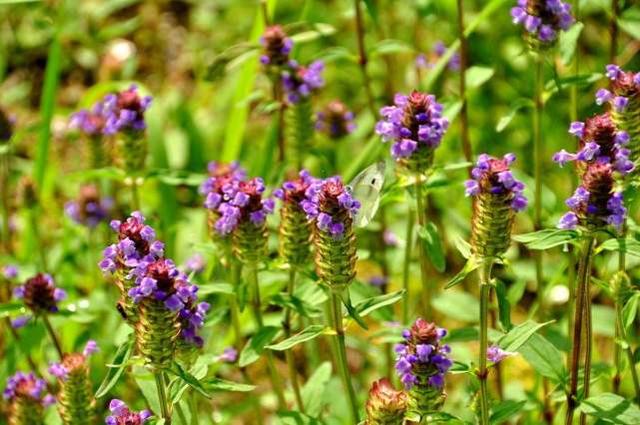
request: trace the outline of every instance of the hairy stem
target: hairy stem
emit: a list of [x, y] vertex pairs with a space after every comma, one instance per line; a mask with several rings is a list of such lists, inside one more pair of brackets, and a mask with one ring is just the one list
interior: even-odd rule
[[577, 407], [578, 401], [577, 397], [580, 365], [580, 359], [582, 352], [582, 337], [585, 315], [585, 302], [588, 291], [594, 250], [595, 238], [592, 234], [588, 234], [583, 241], [582, 250], [582, 257], [580, 260], [577, 278], [575, 296], [574, 318], [573, 329], [569, 384], [569, 391], [567, 395], [567, 402], [566, 425], [572, 425], [575, 408]]
[[[431, 304], [432, 292], [430, 283], [428, 279], [427, 260], [424, 246], [418, 237], [419, 258], [421, 271], [422, 293], [423, 312], [426, 320], [431, 320], [432, 318]], [[416, 192], [416, 202], [418, 222], [419, 226], [424, 229], [426, 224], [426, 212], [425, 199], [422, 188], [421, 176], [417, 175], [415, 184]]]
[[[267, 365], [269, 371], [272, 387], [278, 400], [278, 405], [280, 409], [286, 409], [286, 401], [284, 396], [284, 392], [282, 384], [279, 374], [275, 366], [275, 362], [273, 354], [271, 350], [267, 349], [264, 352], [266, 357]], [[251, 282], [250, 282], [253, 289], [252, 306], [257, 330], [264, 328], [264, 322], [262, 316], [257, 266], [252, 266], [249, 271]]]
[[460, 128], [463, 153], [466, 161], [471, 163], [472, 157], [472, 148], [469, 135], [468, 112], [468, 106], [466, 96], [466, 84], [467, 54], [467, 41], [464, 32], [464, 19], [463, 0], [457, 0], [457, 13], [458, 35], [460, 43], [460, 59], [459, 82], [459, 93], [462, 103], [460, 114]]
[[488, 327], [489, 305], [491, 290], [491, 271], [493, 263], [492, 259], [484, 259], [481, 266], [478, 270], [480, 290], [480, 344], [478, 362], [479, 368], [477, 373], [480, 384], [479, 402], [480, 406], [480, 425], [489, 425], [489, 408], [488, 381], [487, 355], [488, 341]]
[[[286, 362], [288, 366], [291, 383], [295, 399], [300, 412], [304, 413], [305, 411], [300, 389], [294, 355], [291, 349], [285, 351]], [[286, 307], [283, 323], [283, 328], [285, 333], [285, 337], [288, 338], [292, 336], [291, 325], [291, 309]], [[289, 277], [287, 289], [288, 294], [293, 297], [296, 279], [296, 270], [292, 267], [289, 272]]]
[[171, 425], [171, 412], [167, 395], [167, 389], [166, 378], [164, 372], [160, 370], [154, 372], [155, 381], [157, 390], [161, 413], [161, 416], [165, 424]]
[[409, 207], [409, 215], [407, 221], [406, 237], [405, 238], [406, 242], [404, 255], [403, 270], [403, 287], [405, 291], [403, 299], [402, 322], [405, 326], [409, 321], [409, 316], [411, 299], [410, 294], [410, 269], [413, 244], [413, 234], [415, 222], [415, 213], [411, 207]]
[[336, 361], [339, 369], [344, 388], [348, 395], [348, 398], [352, 420], [352, 423], [359, 423], [359, 417], [358, 403], [351, 379], [351, 375], [348, 368], [346, 351], [345, 336], [342, 315], [342, 305], [338, 295], [331, 290], [330, 301], [331, 315], [332, 325], [336, 333], [335, 338], [336, 351], [337, 357]]

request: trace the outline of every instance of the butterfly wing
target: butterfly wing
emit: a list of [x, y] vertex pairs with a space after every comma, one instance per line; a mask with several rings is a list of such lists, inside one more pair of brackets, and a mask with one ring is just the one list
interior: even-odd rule
[[382, 187], [383, 187], [385, 174], [385, 162], [381, 161], [371, 165], [366, 168], [354, 178], [350, 185], [353, 197], [361, 203], [361, 207], [354, 219], [354, 224], [358, 227], [364, 227], [368, 225], [375, 215], [379, 206]]

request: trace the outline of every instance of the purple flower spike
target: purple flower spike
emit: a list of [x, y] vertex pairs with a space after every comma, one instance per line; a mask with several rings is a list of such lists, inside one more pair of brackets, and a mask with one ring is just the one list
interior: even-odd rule
[[297, 64], [290, 64], [288, 69], [285, 70], [282, 75], [282, 83], [289, 102], [293, 104], [298, 103], [303, 99], [310, 97], [317, 90], [324, 86], [324, 80], [322, 76], [324, 69], [324, 63], [321, 61], [316, 61], [311, 63], [308, 67], [304, 67]]
[[517, 6], [511, 9], [512, 22], [517, 25], [521, 25], [527, 33], [535, 37], [541, 42], [548, 45], [552, 44], [557, 40], [559, 31], [567, 31], [575, 21], [571, 13], [571, 7], [568, 3], [558, 0], [519, 0]]
[[515, 355], [516, 353], [503, 350], [497, 345], [491, 345], [487, 350], [487, 359], [491, 362], [496, 364], [508, 357]]
[[10, 403], [23, 401], [27, 401], [38, 403], [45, 407], [51, 404], [51, 395], [47, 393], [47, 387], [45, 381], [36, 377], [34, 373], [28, 373], [18, 372], [11, 376], [7, 380], [6, 386], [3, 392], [3, 398]]
[[140, 425], [147, 421], [151, 414], [147, 409], [139, 412], [132, 412], [125, 403], [118, 399], [112, 399], [109, 405], [109, 409], [112, 414], [105, 419], [105, 423], [108, 425]]

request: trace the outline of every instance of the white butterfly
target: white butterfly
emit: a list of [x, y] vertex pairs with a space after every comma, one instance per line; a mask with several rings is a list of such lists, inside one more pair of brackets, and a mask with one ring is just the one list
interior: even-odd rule
[[354, 178], [350, 183], [348, 187], [353, 197], [361, 203], [361, 207], [354, 219], [354, 224], [358, 227], [364, 227], [368, 225], [375, 215], [379, 206], [381, 196], [381, 192], [384, 182], [386, 165], [384, 161], [380, 161], [367, 167]]

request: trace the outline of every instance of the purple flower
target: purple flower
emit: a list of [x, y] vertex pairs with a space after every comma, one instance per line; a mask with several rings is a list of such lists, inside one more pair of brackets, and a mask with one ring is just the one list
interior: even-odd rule
[[110, 198], [101, 198], [97, 186], [93, 185], [85, 185], [80, 188], [79, 196], [77, 200], [72, 201], [65, 203], [65, 213], [75, 222], [86, 226], [90, 228], [94, 228], [99, 224], [107, 220], [113, 206], [113, 200]]
[[85, 357], [89, 357], [89, 356], [98, 352], [99, 348], [95, 340], [88, 340], [83, 350], [83, 354]]
[[11, 403], [20, 399], [27, 399], [40, 403], [45, 407], [50, 404], [51, 398], [47, 391], [47, 389], [45, 381], [36, 377], [34, 373], [28, 373], [18, 372], [11, 376], [7, 380], [6, 386], [3, 392], [3, 398]]
[[[53, 278], [49, 275], [40, 273], [30, 278], [21, 286], [14, 288], [14, 297], [22, 299], [27, 308], [35, 315], [54, 313], [58, 311], [58, 303], [66, 298], [66, 294], [64, 290], [56, 287]], [[22, 325], [27, 322], [23, 319], [17, 322], [18, 325]]]
[[263, 53], [260, 57], [260, 63], [266, 66], [281, 67], [289, 62], [289, 54], [293, 46], [293, 41], [289, 38], [287, 36], [281, 26], [277, 25], [266, 27], [265, 31], [260, 39], [260, 43], [263, 47]]
[[388, 282], [388, 277], [381, 275], [374, 275], [376, 276], [372, 276], [369, 280], [369, 284], [373, 286], [380, 287], [385, 286]]
[[568, 3], [558, 0], [549, 0], [545, 1], [533, 0], [519, 0], [517, 6], [511, 9], [512, 22], [518, 25], [522, 25], [529, 34], [536, 35], [539, 40], [546, 44], [550, 44], [556, 41], [558, 36], [558, 31], [567, 31], [575, 21], [571, 13], [571, 7]]
[[573, 122], [572, 122], [569, 129], [569, 133], [577, 137], [582, 138], [584, 130], [585, 124], [584, 122], [577, 121]]
[[224, 349], [222, 354], [218, 356], [218, 359], [223, 362], [229, 363], [233, 363], [237, 360], [238, 354], [237, 350], [232, 347], [228, 347]]
[[490, 362], [494, 363], [498, 363], [508, 357], [516, 354], [516, 353], [503, 350], [497, 345], [491, 345], [487, 350], [487, 358]]
[[383, 233], [383, 238], [385, 245], [389, 246], [390, 247], [397, 247], [399, 242], [398, 243], [398, 239], [396, 235], [393, 231], [389, 229], [385, 229]]
[[152, 415], [150, 411], [146, 410], [143, 410], [139, 412], [134, 412], [130, 410], [124, 402], [118, 399], [112, 399], [109, 405], [109, 409], [112, 414], [105, 419], [105, 423], [108, 425], [139, 425], [144, 423]]
[[331, 139], [337, 140], [346, 136], [354, 131], [356, 126], [354, 122], [354, 114], [349, 110], [345, 104], [338, 100], [334, 100], [326, 105], [323, 110], [317, 113], [316, 117], [317, 119], [315, 129], [325, 134]]
[[613, 95], [612, 94], [609, 90], [602, 88], [596, 92], [596, 103], [597, 105], [601, 105], [608, 102], [613, 99]]
[[106, 119], [104, 124], [103, 133], [107, 135], [113, 135], [117, 133], [138, 133], [146, 129], [146, 124], [144, 117], [146, 111], [150, 105], [152, 100], [151, 96], [140, 96], [136, 85], [131, 85], [128, 89], [118, 93], [108, 95], [104, 98], [103, 103], [104, 112]]
[[187, 259], [184, 266], [185, 270], [190, 273], [194, 273], [198, 274], [204, 271], [206, 265], [205, 260], [203, 254], [197, 253]]
[[568, 162], [573, 161], [576, 159], [576, 155], [570, 153], [563, 149], [562, 150], [554, 154], [552, 159], [562, 167], [563, 166]]
[[17, 277], [18, 273], [18, 267], [13, 265], [7, 265], [2, 267], [2, 274], [4, 278], [9, 280], [14, 279]]
[[321, 61], [316, 61], [311, 63], [308, 67], [301, 66], [296, 63], [290, 63], [289, 67], [282, 72], [282, 82], [288, 102], [293, 104], [298, 103], [304, 98], [308, 98], [312, 93], [324, 86], [324, 80], [322, 76], [325, 64]]
[[338, 175], [324, 180], [317, 180], [310, 184], [305, 193], [306, 199], [302, 206], [309, 219], [314, 221], [319, 230], [330, 233], [334, 238], [339, 239], [343, 236], [346, 223], [341, 220], [349, 220], [349, 226], [351, 225], [351, 221], [360, 208], [360, 202], [352, 197], [352, 196]]
[[613, 98], [612, 103], [613, 108], [618, 112], [623, 112], [626, 108], [628, 104], [629, 100], [627, 97], [621, 96], [617, 96]]
[[515, 155], [511, 154], [507, 154], [501, 159], [493, 158], [485, 154], [481, 154], [478, 158], [476, 165], [472, 170], [472, 179], [465, 181], [465, 194], [468, 196], [478, 196], [482, 194], [487, 194], [503, 196], [507, 196], [511, 201], [511, 208], [517, 212], [526, 208], [528, 202], [526, 198], [523, 194], [524, 184], [513, 177], [509, 167], [515, 160]]

